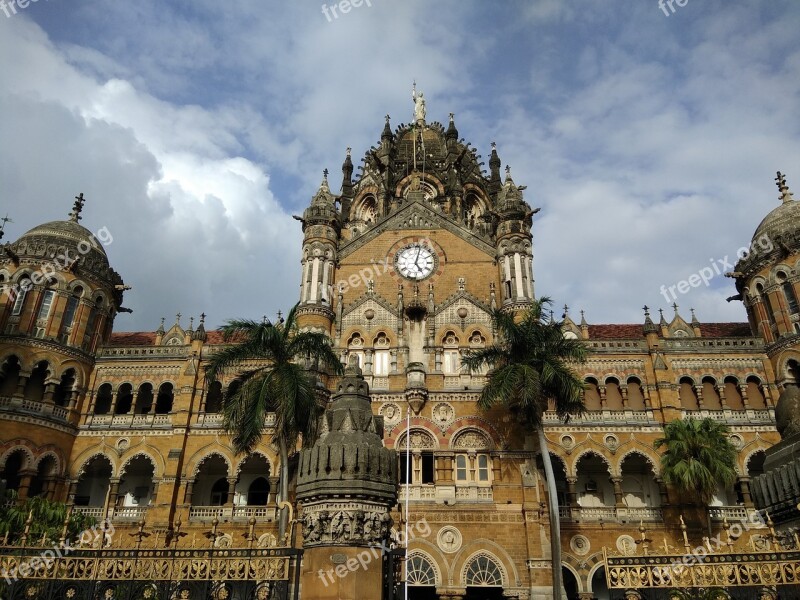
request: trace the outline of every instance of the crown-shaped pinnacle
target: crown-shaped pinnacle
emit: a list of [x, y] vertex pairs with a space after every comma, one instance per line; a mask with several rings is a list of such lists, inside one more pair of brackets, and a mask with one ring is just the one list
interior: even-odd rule
[[787, 203], [793, 200], [793, 195], [789, 188], [787, 183], [785, 174], [778, 171], [775, 180], [777, 185], [780, 192], [779, 200], [780, 198], [783, 203]]

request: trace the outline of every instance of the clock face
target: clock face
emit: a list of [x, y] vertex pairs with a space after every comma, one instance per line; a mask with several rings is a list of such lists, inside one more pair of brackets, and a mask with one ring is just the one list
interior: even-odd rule
[[414, 243], [401, 248], [397, 253], [395, 257], [395, 269], [404, 277], [414, 280], [421, 280], [427, 277], [434, 271], [435, 265], [435, 254], [431, 247], [424, 244]]

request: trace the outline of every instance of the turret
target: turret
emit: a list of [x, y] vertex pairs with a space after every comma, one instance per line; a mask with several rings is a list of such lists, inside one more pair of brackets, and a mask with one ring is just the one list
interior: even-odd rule
[[532, 262], [532, 217], [539, 209], [532, 210], [523, 198], [522, 192], [526, 186], [517, 187], [512, 178], [510, 168], [506, 166], [506, 179], [497, 196], [495, 217], [497, 221], [496, 238], [496, 256], [502, 288], [502, 303], [505, 308], [525, 307], [534, 297]]
[[[302, 328], [310, 328], [329, 333], [335, 316], [331, 307], [334, 296], [333, 286], [335, 266], [337, 259], [337, 248], [341, 226], [341, 216], [336, 207], [337, 198], [331, 193], [328, 182], [328, 169], [323, 172], [323, 179], [317, 192], [302, 217], [294, 217], [303, 223], [304, 240], [301, 263], [302, 267], [302, 277], [300, 291], [300, 307], [297, 314], [298, 325]], [[352, 173], [352, 163], [350, 163], [350, 173]], [[347, 166], [346, 158], [343, 173]]]

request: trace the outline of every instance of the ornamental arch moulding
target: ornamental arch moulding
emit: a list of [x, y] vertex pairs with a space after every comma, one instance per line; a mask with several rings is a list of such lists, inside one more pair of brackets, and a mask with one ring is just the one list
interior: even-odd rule
[[450, 445], [451, 449], [466, 450], [489, 451], [494, 449], [495, 445], [488, 433], [474, 426], [467, 426], [458, 430], [452, 435]]
[[254, 451], [243, 456], [237, 463], [232, 475], [238, 477], [240, 474], [242, 469], [247, 461], [251, 459], [260, 457], [266, 462], [268, 469], [268, 473], [265, 473], [264, 476], [273, 476], [278, 474], [275, 467], [276, 461], [265, 452], [261, 450], [254, 450]]
[[573, 476], [577, 475], [577, 467], [582, 459], [588, 456], [596, 456], [605, 464], [606, 468], [611, 475], [613, 468], [609, 458], [604, 454], [600, 448], [605, 448], [592, 440], [599, 447], [589, 447], [580, 449], [569, 464], [569, 471], [568, 476]]
[[133, 450], [122, 462], [119, 470], [120, 476], [124, 475], [127, 468], [131, 462], [138, 458], [143, 458], [150, 462], [153, 468], [153, 477], [161, 477], [165, 472], [165, 467], [163, 459], [158, 453], [156, 458], [149, 452], [140, 448], [139, 450]]
[[110, 468], [112, 478], [119, 476], [118, 466], [109, 455], [99, 451], [92, 451], [90, 450], [85, 453], [86, 457], [73, 462], [73, 466], [80, 465], [80, 467], [74, 472], [72, 477], [75, 479], [80, 479], [85, 473], [87, 467], [97, 460], [106, 462]]
[[627, 449], [622, 453], [616, 462], [613, 473], [618, 476], [621, 475], [623, 464], [629, 457], [637, 455], [643, 458], [650, 466], [655, 477], [660, 477], [660, 459], [650, 454], [646, 449], [647, 447], [635, 441], [635, 446]]
[[214, 457], [218, 457], [225, 463], [227, 472], [229, 475], [233, 472], [230, 458], [226, 456], [221, 449], [216, 449], [209, 452], [209, 451], [202, 449], [194, 454], [189, 462], [189, 466], [186, 470], [186, 473], [191, 473], [190, 477], [197, 477], [204, 463]]
[[[438, 449], [439, 445], [435, 434], [427, 429], [420, 427], [412, 427], [410, 431], [411, 445], [410, 443], [411, 450], [431, 450]], [[407, 433], [404, 431], [398, 438], [395, 444], [395, 449], [402, 450], [406, 450], [406, 441]]]
[[3, 445], [6, 448], [0, 457], [0, 470], [5, 469], [6, 463], [9, 457], [16, 453], [20, 453], [24, 455], [24, 460], [19, 470], [28, 470], [34, 468], [35, 462], [34, 454], [31, 448], [31, 443], [26, 440], [16, 440]]

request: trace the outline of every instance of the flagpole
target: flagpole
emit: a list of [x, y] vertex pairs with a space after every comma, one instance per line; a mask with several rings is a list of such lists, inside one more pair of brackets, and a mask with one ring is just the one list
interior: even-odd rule
[[408, 532], [409, 510], [410, 486], [411, 481], [410, 460], [410, 448], [411, 444], [410, 435], [411, 409], [409, 405], [407, 409], [406, 436], [406, 473], [405, 506], [405, 523], [404, 534], [406, 551], [403, 563], [404, 565], [404, 594], [405, 600], [408, 600], [408, 551], [409, 541]]

